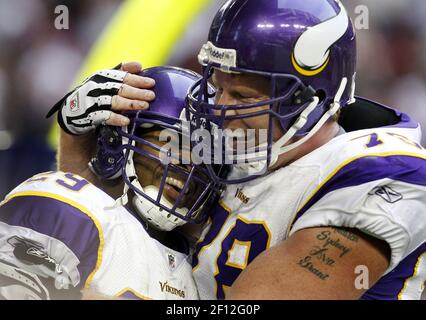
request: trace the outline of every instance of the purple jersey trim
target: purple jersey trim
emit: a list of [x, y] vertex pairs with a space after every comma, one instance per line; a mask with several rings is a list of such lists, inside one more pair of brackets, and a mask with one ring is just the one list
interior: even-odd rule
[[117, 296], [118, 297], [131, 300], [152, 300], [149, 298], [142, 298], [141, 296], [137, 295], [131, 291], [129, 290], [128, 290]]
[[419, 257], [426, 252], [426, 243], [422, 245], [403, 260], [399, 263], [397, 267], [386, 275], [381, 278], [378, 282], [361, 297], [362, 300], [398, 300], [398, 296], [404, 286], [406, 279], [412, 277], [414, 272], [415, 267]]
[[39, 196], [20, 196], [12, 199], [4, 205], [0, 207], [0, 221], [9, 225], [27, 228], [56, 239], [62, 242], [77, 256], [80, 261], [78, 268], [81, 280], [79, 286], [83, 286], [89, 276], [96, 266], [98, 259], [98, 250], [100, 246], [100, 237], [99, 232], [93, 220], [83, 212], [69, 204], [51, 198]]
[[426, 186], [426, 160], [412, 156], [400, 155], [393, 155], [384, 157], [372, 156], [366, 156], [353, 161], [343, 167], [317, 191], [313, 197], [305, 204], [297, 214], [292, 224], [292, 227], [298, 219], [309, 209], [322, 198], [326, 195], [336, 190], [356, 186], [378, 180], [388, 178], [394, 180], [422, 186]]

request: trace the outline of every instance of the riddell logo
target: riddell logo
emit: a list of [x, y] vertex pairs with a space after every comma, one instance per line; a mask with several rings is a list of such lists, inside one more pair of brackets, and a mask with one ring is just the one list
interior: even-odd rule
[[250, 198], [247, 197], [241, 190], [242, 189], [237, 189], [235, 196], [237, 198], [242, 202], [245, 204], [247, 204], [249, 202]]
[[183, 290], [178, 289], [173, 287], [169, 285], [167, 281], [163, 283], [164, 282], [159, 281], [160, 287], [162, 292], [165, 292], [170, 293], [174, 295], [178, 296], [182, 298], [185, 298], [185, 291]]
[[225, 53], [223, 52], [219, 52], [218, 50], [214, 50], [212, 47], [210, 50], [210, 55], [216, 59], [221, 60], [223, 60], [225, 55]]
[[237, 53], [235, 49], [230, 49], [220, 48], [216, 47], [213, 43], [207, 42], [202, 48], [198, 57], [201, 64], [205, 65], [212, 62], [221, 64], [224, 67], [236, 67], [236, 61]]

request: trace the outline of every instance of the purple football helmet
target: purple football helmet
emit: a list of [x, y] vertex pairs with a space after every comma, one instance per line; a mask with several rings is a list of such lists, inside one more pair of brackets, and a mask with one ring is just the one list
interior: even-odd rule
[[[120, 199], [127, 204], [129, 191], [133, 192], [132, 202], [133, 208], [147, 223], [159, 230], [168, 231], [187, 222], [199, 223], [204, 220], [210, 201], [216, 201], [217, 188], [208, 175], [205, 167], [191, 164], [183, 165], [182, 147], [175, 154], [148, 140], [147, 136], [151, 133], [167, 130], [167, 137], [181, 137], [186, 134], [183, 127], [185, 114], [184, 110], [186, 97], [189, 89], [201, 76], [191, 71], [173, 67], [154, 67], [142, 71], [141, 75], [155, 80], [156, 99], [151, 103], [148, 111], [132, 111], [125, 113], [131, 120], [127, 127], [120, 128], [108, 126], [100, 127], [98, 133], [98, 151], [89, 166], [96, 175], [104, 179], [115, 179], [121, 176], [125, 185], [123, 195]], [[152, 179], [149, 185], [142, 186], [141, 177], [145, 172], [137, 172], [135, 164], [136, 161], [154, 162], [156, 169], [151, 173], [156, 179]], [[178, 146], [182, 146], [182, 141], [178, 140]]]
[[[328, 119], [338, 112], [339, 108], [354, 102], [356, 57], [356, 45], [354, 29], [345, 9], [339, 0], [311, 0], [307, 1], [293, 0], [229, 0], [219, 10], [211, 25], [208, 41], [202, 48], [198, 57], [204, 68], [203, 78], [192, 87], [188, 96], [187, 112], [195, 119], [192, 123], [199, 127], [201, 123], [206, 127], [224, 129], [224, 121], [269, 115], [269, 123], [265, 142], [245, 150], [243, 155], [235, 151], [222, 153], [222, 163], [233, 163], [235, 168], [240, 168], [238, 175], [221, 178], [215, 174], [213, 170], [208, 171], [217, 183], [242, 183], [267, 174], [280, 155], [293, 149], [305, 142], [317, 132]], [[258, 75], [270, 81], [270, 99], [251, 104], [229, 105], [210, 104], [209, 99], [212, 94], [208, 89], [208, 82], [215, 69], [226, 73]], [[272, 134], [275, 125], [284, 133], [277, 141], [273, 141]], [[300, 137], [297, 142], [289, 144], [292, 137]], [[269, 108], [258, 111], [253, 109], [268, 105]], [[215, 141], [225, 139], [216, 135]], [[230, 110], [238, 111], [227, 115]]]

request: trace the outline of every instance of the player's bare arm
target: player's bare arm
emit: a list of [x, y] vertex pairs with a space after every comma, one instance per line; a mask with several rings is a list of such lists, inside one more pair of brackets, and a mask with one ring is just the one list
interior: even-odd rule
[[368, 282], [370, 287], [383, 276], [389, 265], [389, 246], [384, 242], [367, 235], [355, 229], [348, 229], [328, 227], [305, 229], [297, 232], [289, 238], [258, 256], [238, 278], [230, 290], [226, 298], [233, 299], [359, 299], [366, 290], [356, 286], [356, 278], [360, 275], [355, 272], [357, 266], [366, 266], [369, 274]]
[[[122, 126], [128, 124], [129, 119], [120, 113], [127, 110], [144, 110], [148, 108], [150, 103], [155, 97], [154, 91], [149, 90], [155, 85], [155, 80], [137, 75], [142, 69], [141, 63], [136, 62], [123, 63], [120, 70], [124, 76], [123, 82], [119, 86], [118, 92], [111, 97], [111, 104], [110, 111], [104, 115], [100, 122], [114, 126]], [[93, 183], [98, 184], [99, 182], [96, 177], [89, 169], [87, 164], [92, 156], [96, 143], [95, 135], [92, 127], [84, 130], [76, 132], [68, 133], [61, 129], [57, 159], [57, 169], [78, 174], [87, 179]], [[91, 106], [79, 106], [87, 109]], [[84, 103], [80, 100], [79, 103]]]

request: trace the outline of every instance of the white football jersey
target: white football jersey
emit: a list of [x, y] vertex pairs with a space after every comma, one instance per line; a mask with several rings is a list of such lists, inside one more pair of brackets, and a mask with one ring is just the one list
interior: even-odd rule
[[214, 212], [197, 245], [193, 261], [193, 271], [201, 299], [225, 298], [227, 290], [246, 266], [261, 252], [280, 242], [299, 230], [311, 227], [328, 226], [356, 228], [387, 242], [392, 250], [390, 266], [383, 278], [364, 295], [363, 299], [419, 299], [426, 279], [426, 151], [417, 143], [420, 139], [420, 128], [408, 128], [388, 127], [377, 129], [361, 130], [341, 135], [295, 162], [264, 177], [239, 185], [228, 185], [219, 205]]
[[[67, 293], [73, 289], [77, 292], [84, 288], [109, 296], [139, 299], [197, 299], [198, 295], [192, 275], [189, 256], [168, 248], [149, 236], [141, 223], [128, 211], [122, 206], [114, 207], [115, 201], [104, 192], [77, 175], [60, 172], [50, 172], [37, 175], [26, 181], [12, 191], [0, 207], [0, 296], [7, 299], [36, 298], [48, 298], [54, 295], [67, 299]], [[46, 288], [50, 278], [53, 290]]]

